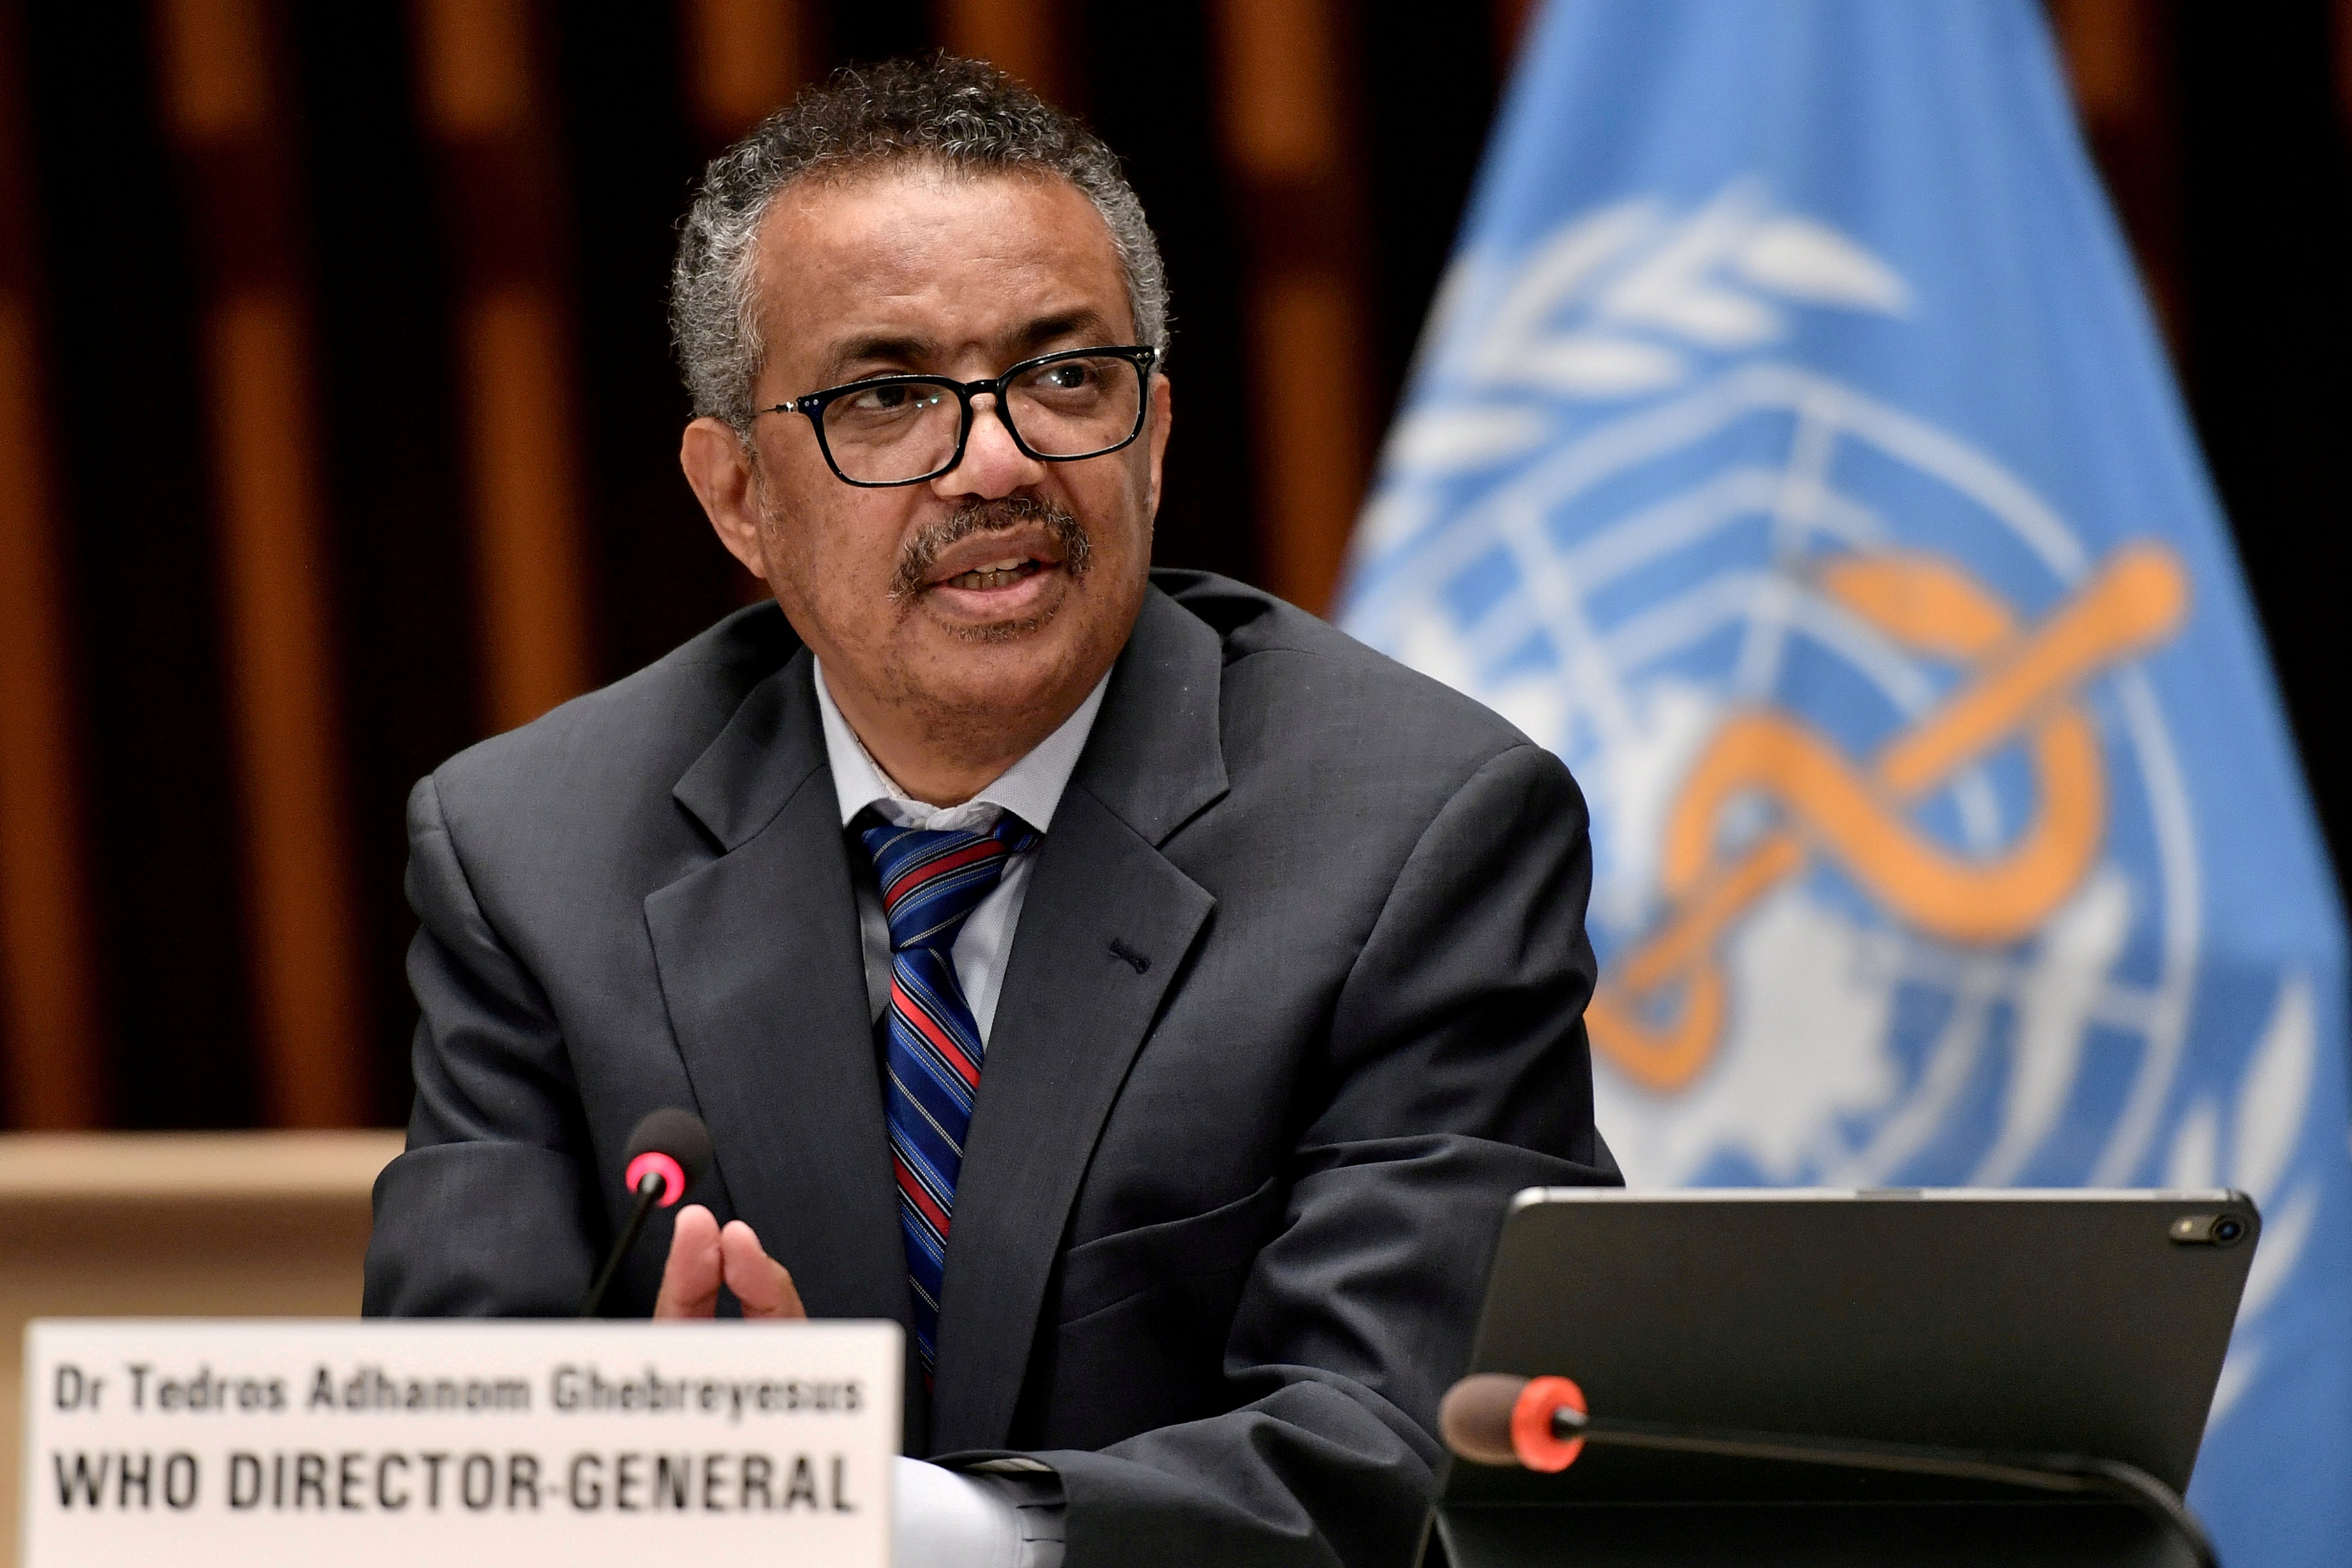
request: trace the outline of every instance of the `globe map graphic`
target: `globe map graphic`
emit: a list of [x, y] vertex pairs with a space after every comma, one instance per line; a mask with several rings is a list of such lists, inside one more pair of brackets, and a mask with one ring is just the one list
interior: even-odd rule
[[[1590, 926], [1607, 977], [1664, 917], [1660, 837], [1676, 791], [1725, 721], [1742, 713], [1792, 713], [1855, 759], [1927, 720], [1969, 680], [1948, 658], [1901, 645], [1822, 588], [1822, 569], [1843, 560], [1932, 555], [2033, 623], [2078, 593], [2099, 563], [2079, 535], [2013, 475], [1970, 445], [1825, 377], [1786, 363], [1750, 359], [1671, 397], [1594, 423], [1458, 509], [1360, 595], [1349, 623], [1412, 665], [1484, 700], [1570, 763], [1591, 805], [1596, 866]], [[1833, 855], [1820, 853], [1742, 911], [1719, 939], [1727, 1010], [1704, 1069], [1664, 1093], [1595, 1051], [1599, 1119], [1634, 1184], [2121, 1184], [2145, 1179], [2183, 1048], [2200, 938], [2194, 829], [2171, 738], [2144, 675], [2122, 659], [2068, 692], [2096, 733], [2105, 819], [2095, 856], [2048, 919], [2021, 940], [1993, 943], [1942, 940], [1883, 907]], [[2021, 743], [1979, 755], [1911, 805], [1908, 826], [1949, 854], [1994, 858], [2026, 831], [2041, 804]], [[1781, 815], [1771, 799], [1741, 799], [1713, 826], [1726, 853], [1773, 828]]]

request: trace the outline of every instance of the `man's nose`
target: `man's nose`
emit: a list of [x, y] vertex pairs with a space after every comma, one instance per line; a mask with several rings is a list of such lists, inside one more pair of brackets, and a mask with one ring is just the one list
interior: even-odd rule
[[972, 424], [960, 464], [933, 481], [941, 495], [974, 496], [983, 500], [998, 499], [1044, 479], [1044, 465], [1022, 451], [1005, 425], [996, 397], [984, 394], [973, 399]]

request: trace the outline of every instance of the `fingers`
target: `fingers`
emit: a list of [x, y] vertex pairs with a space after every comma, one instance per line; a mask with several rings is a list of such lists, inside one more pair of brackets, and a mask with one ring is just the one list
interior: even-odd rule
[[715, 1313], [722, 1276], [721, 1235], [711, 1211], [700, 1205], [690, 1205], [679, 1210], [653, 1317], [657, 1320], [711, 1318]]
[[745, 1319], [798, 1320], [807, 1315], [787, 1269], [765, 1254], [752, 1228], [740, 1220], [730, 1222], [716, 1238], [723, 1261], [724, 1283], [738, 1298]]
[[753, 1230], [741, 1221], [730, 1221], [722, 1230], [707, 1206], [692, 1204], [679, 1210], [653, 1317], [657, 1320], [708, 1319], [715, 1315], [721, 1283], [737, 1296], [745, 1319], [791, 1320], [806, 1318], [805, 1310], [787, 1270], [764, 1252]]

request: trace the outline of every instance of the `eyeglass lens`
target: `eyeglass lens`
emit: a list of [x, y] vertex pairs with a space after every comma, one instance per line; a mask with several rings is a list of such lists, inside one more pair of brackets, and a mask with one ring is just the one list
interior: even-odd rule
[[[861, 389], [828, 403], [822, 415], [828, 450], [845, 479], [871, 483], [902, 482], [938, 474], [953, 461], [962, 415], [957, 386], [952, 382], [909, 381]], [[1007, 388], [1001, 413], [1032, 451], [1043, 458], [1071, 458], [1092, 456], [1121, 445], [1133, 436], [1139, 420], [1143, 377], [1130, 361], [1112, 356], [1080, 356], [1053, 361], [1028, 370]]]

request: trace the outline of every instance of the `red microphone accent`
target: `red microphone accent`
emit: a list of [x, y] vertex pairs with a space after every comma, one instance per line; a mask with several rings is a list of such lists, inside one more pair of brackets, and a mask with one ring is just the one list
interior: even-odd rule
[[1562, 1376], [1541, 1376], [1531, 1379], [1517, 1398], [1511, 1412], [1511, 1445], [1520, 1463], [1531, 1471], [1554, 1472], [1564, 1470], [1579, 1458], [1586, 1441], [1581, 1436], [1564, 1441], [1554, 1435], [1553, 1415], [1560, 1407], [1571, 1408], [1580, 1415], [1588, 1411], [1585, 1395], [1576, 1383]]
[[626, 1168], [625, 1179], [628, 1190], [635, 1192], [648, 1173], [658, 1173], [664, 1180], [664, 1192], [657, 1200], [658, 1207], [674, 1206], [684, 1195], [688, 1184], [684, 1170], [677, 1160], [669, 1154], [657, 1151], [649, 1151], [638, 1155]]

